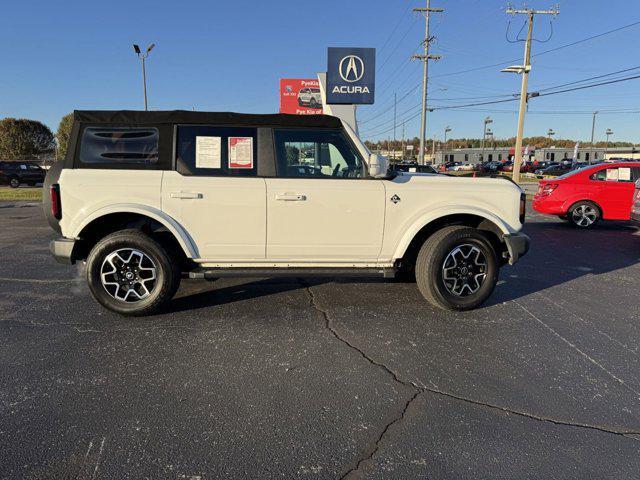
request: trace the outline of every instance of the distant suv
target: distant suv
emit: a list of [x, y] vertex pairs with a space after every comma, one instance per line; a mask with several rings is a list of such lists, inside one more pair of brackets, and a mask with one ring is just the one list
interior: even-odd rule
[[259, 115], [178, 111], [76, 111], [66, 159], [52, 167], [46, 179], [45, 211], [50, 224], [62, 237], [50, 243], [53, 256], [62, 262], [86, 261], [88, 286], [98, 303], [121, 314], [140, 315], [158, 309], [174, 295], [182, 276], [209, 280], [227, 276], [384, 276], [415, 272], [418, 286], [425, 298], [439, 307], [461, 310], [477, 307], [493, 292], [501, 265], [515, 262], [528, 250], [528, 238], [520, 232], [524, 219], [524, 195], [518, 186], [506, 180], [388, 172], [386, 159], [370, 153], [351, 128], [335, 116]]
[[299, 91], [298, 98], [298, 102], [299, 106], [308, 106], [312, 108], [318, 108], [322, 106], [322, 102], [320, 90], [319, 88], [303, 88]]
[[45, 180], [46, 171], [36, 164], [29, 162], [0, 162], [0, 182], [3, 183], [8, 184], [13, 188], [18, 188], [21, 184], [34, 185], [41, 183]]

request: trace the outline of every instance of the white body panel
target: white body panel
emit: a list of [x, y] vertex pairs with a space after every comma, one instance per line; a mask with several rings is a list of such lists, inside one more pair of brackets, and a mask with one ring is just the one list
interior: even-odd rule
[[[389, 266], [402, 257], [414, 236], [427, 224], [442, 217], [457, 214], [472, 214], [486, 219], [505, 235], [520, 231], [519, 210], [521, 190], [513, 183], [500, 179], [450, 177], [442, 175], [403, 173], [394, 178], [362, 179], [184, 176], [174, 171], [95, 169], [63, 169], [59, 180], [64, 213], [60, 222], [63, 236], [77, 239], [85, 226], [107, 214], [121, 212], [139, 213], [162, 223], [177, 239], [187, 256], [206, 266], [355, 266], [360, 267]], [[353, 130], [345, 124], [345, 130], [364, 158], [368, 160], [370, 154]]]
[[495, 224], [502, 233], [507, 234], [520, 230], [521, 226], [519, 219], [519, 201], [521, 190], [510, 181], [499, 179], [450, 177], [443, 175], [403, 173], [392, 180], [384, 180], [388, 199], [396, 195], [401, 199], [398, 203], [388, 202], [383, 246], [380, 257], [381, 261], [401, 258], [412, 239], [419, 230], [432, 221], [445, 216], [459, 214], [471, 214], [485, 218]]
[[266, 216], [265, 182], [264, 178], [246, 177], [218, 177], [184, 176], [174, 171], [167, 171], [164, 176], [162, 184], [162, 210], [169, 216], [177, 220], [188, 233], [196, 246], [199, 260], [203, 262], [236, 262], [259, 261], [265, 258]]
[[135, 170], [96, 169], [62, 169], [59, 183], [64, 186], [61, 190], [61, 201], [64, 211], [60, 224], [64, 236], [71, 238], [77, 237], [83, 227], [89, 223], [89, 219], [96, 218], [96, 212], [114, 213], [120, 210], [115, 205], [120, 204], [137, 205], [161, 211], [161, 186], [163, 171]]
[[315, 263], [334, 262], [358, 263], [376, 261], [380, 252], [384, 227], [385, 203], [384, 185], [380, 180], [348, 179], [267, 178], [267, 257], [268, 261], [311, 262]]

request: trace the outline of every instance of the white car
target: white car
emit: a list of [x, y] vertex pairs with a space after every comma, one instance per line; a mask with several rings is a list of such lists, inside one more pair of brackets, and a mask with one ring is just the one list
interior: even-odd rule
[[507, 180], [483, 178], [457, 178], [441, 175], [387, 171], [387, 159], [371, 153], [346, 123], [333, 116], [256, 115], [178, 111], [155, 112], [107, 111], [76, 111], [66, 159], [54, 165], [46, 176], [45, 212], [51, 226], [61, 237], [51, 242], [51, 252], [62, 263], [86, 262], [88, 286], [96, 300], [109, 309], [127, 315], [148, 314], [171, 300], [182, 277], [213, 279], [225, 276], [392, 276], [405, 271], [414, 271], [418, 286], [425, 298], [438, 307], [461, 310], [475, 308], [488, 298], [496, 284], [500, 265], [515, 262], [528, 251], [529, 238], [520, 232], [524, 220], [525, 196], [518, 186]]
[[311, 108], [318, 108], [322, 107], [322, 102], [321, 93], [319, 88], [302, 88], [298, 94], [298, 102], [299, 106], [308, 106]]

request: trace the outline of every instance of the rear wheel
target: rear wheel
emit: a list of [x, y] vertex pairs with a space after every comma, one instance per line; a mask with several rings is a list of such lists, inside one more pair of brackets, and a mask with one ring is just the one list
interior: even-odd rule
[[568, 215], [569, 221], [576, 227], [584, 229], [594, 227], [600, 219], [600, 210], [594, 203], [587, 201], [576, 202], [569, 210]]
[[14, 177], [13, 177], [9, 179], [9, 184], [11, 188], [18, 188], [20, 185], [20, 181], [18, 178]]
[[416, 261], [416, 279], [419, 290], [428, 301], [438, 307], [451, 310], [469, 310], [480, 306], [491, 294], [497, 281], [499, 270], [497, 255], [491, 243], [483, 233], [476, 229], [463, 226], [444, 227], [427, 239], [421, 248]]
[[123, 230], [107, 236], [97, 243], [91, 251], [87, 260], [87, 277], [90, 290], [95, 299], [106, 308], [124, 315], [145, 315], [156, 311], [170, 300], [176, 292], [180, 282], [180, 269], [160, 243], [138, 230]]

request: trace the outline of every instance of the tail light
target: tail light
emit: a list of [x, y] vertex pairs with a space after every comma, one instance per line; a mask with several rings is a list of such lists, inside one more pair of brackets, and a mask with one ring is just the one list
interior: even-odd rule
[[51, 211], [52, 215], [55, 219], [60, 220], [62, 216], [61, 201], [59, 184], [53, 184], [50, 188], [51, 207]]
[[558, 183], [547, 183], [540, 187], [539, 191], [540, 195], [544, 196], [548, 196], [549, 195], [558, 187]]
[[525, 224], [526, 208], [526, 194], [523, 192], [520, 197], [520, 202], [519, 219], [521, 224]]

